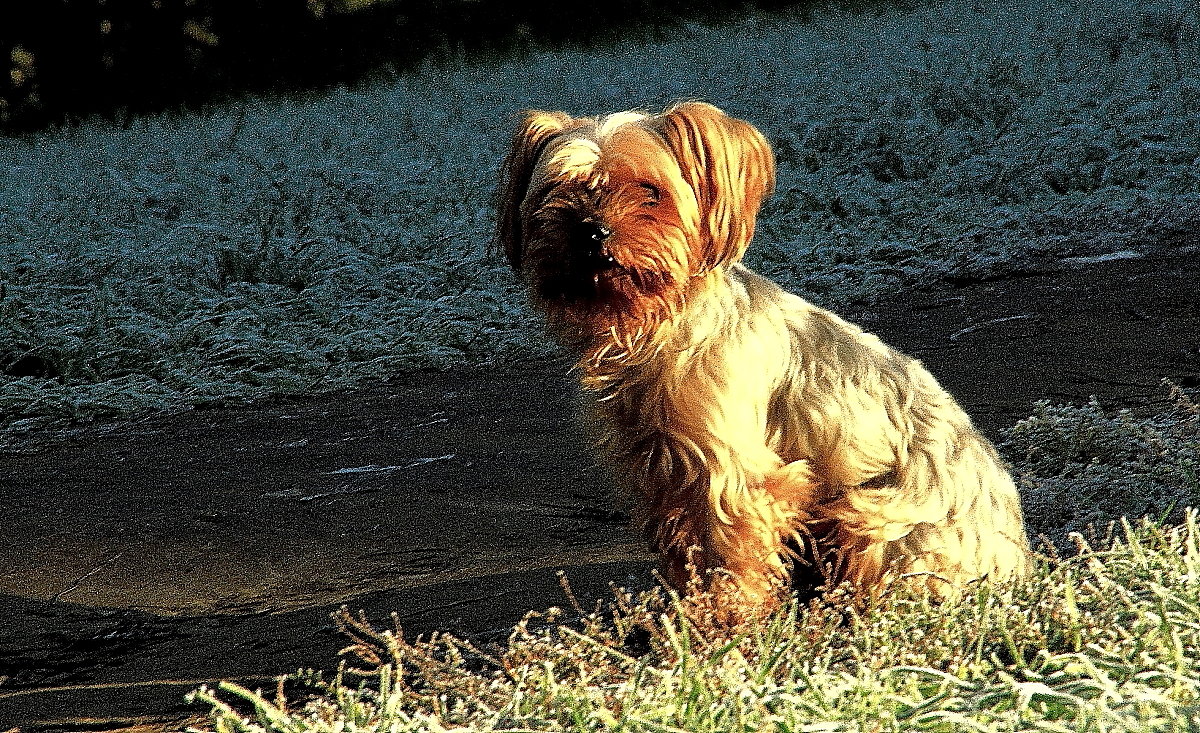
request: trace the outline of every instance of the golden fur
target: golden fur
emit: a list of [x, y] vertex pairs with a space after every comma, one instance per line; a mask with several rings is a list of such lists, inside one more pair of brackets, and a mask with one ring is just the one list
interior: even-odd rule
[[558, 338], [578, 354], [583, 386], [596, 396], [591, 408], [601, 427], [601, 441], [625, 486], [638, 500], [640, 520], [662, 557], [669, 581], [682, 589], [696, 576], [733, 605], [769, 608], [788, 584], [849, 581], [869, 593], [900, 576], [919, 577], [941, 594], [975, 578], [1009, 576], [1027, 568], [1028, 552], [1017, 491], [993, 447], [919, 362], [888, 347], [876, 337], [778, 287], [739, 263], [754, 233], [757, 210], [775, 183], [771, 147], [754, 127], [707, 104], [690, 101], [653, 116], [631, 111], [597, 118], [573, 118], [561, 112], [529, 112], [515, 136], [502, 180], [499, 237], [514, 270], [522, 276]]

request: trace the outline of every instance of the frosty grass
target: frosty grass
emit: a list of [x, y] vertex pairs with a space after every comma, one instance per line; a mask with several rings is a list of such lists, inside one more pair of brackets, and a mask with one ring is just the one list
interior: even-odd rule
[[942, 279], [1002, 275], [1039, 262], [1142, 254], [1200, 221], [1200, 15], [1190, 1], [1053, 0], [1045, 2], [934, 3], [916, 10], [857, 15], [829, 10], [807, 24], [782, 16], [750, 15], [718, 28], [688, 26], [660, 44], [637, 40], [595, 51], [536, 52], [503, 60], [441, 59], [383, 82], [296, 98], [250, 98], [224, 106], [133, 119], [126, 129], [103, 120], [0, 140], [0, 443], [42, 425], [138, 410], [327, 390], [413, 368], [510, 361], [546, 353], [545, 339], [503, 263], [488, 253], [493, 227], [492, 191], [511, 130], [523, 108], [552, 108], [583, 115], [643, 106], [652, 111], [680, 98], [703, 98], [760, 126], [778, 152], [779, 180], [749, 257], [753, 266], [828, 307]]

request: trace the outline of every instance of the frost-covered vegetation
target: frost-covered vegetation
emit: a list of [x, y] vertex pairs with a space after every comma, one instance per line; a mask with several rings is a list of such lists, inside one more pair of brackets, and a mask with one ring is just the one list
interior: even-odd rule
[[[1006, 445], [1026, 491], [1064, 505], [1059, 514], [1030, 518], [1034, 528], [1063, 527], [1065, 513], [1084, 531], [1059, 534], [1063, 547], [1040, 557], [1031, 576], [1012, 586], [980, 584], [953, 601], [935, 603], [899, 585], [872, 604], [855, 604], [841, 588], [807, 605], [796, 605], [738, 637], [712, 622], [704, 602], [673, 605], [657, 593], [618, 592], [606, 613], [528, 617], [503, 644], [479, 646], [445, 635], [412, 642], [398, 632], [376, 632], [348, 613], [338, 616], [358, 655], [335, 675], [302, 672], [266, 696], [231, 684], [194, 693], [219, 733], [332, 733], [336, 731], [1093, 731], [1190, 731], [1200, 729], [1200, 528], [1195, 510], [1175, 512], [1170, 523], [1158, 521], [1172, 505], [1200, 501], [1200, 408], [1179, 393], [1173, 410], [1144, 420], [1098, 407], [1040, 407], [1036, 415], [1012, 428]], [[1108, 523], [1107, 517], [1121, 511], [1151, 512], [1149, 519]], [[1090, 500], [1102, 514], [1079, 511]], [[1130, 488], [1126, 505], [1114, 496]], [[1082, 521], [1103, 518], [1094, 528]]]
[[1126, 409], [1110, 411], [1095, 400], [1080, 406], [1036, 403], [1033, 414], [1008, 429], [1001, 448], [1016, 470], [1028, 528], [1059, 548], [1070, 549], [1070, 533], [1084, 533], [1117, 517], [1149, 517], [1158, 522], [1178, 523], [1186, 507], [1200, 507], [1200, 407], [1189, 397], [1171, 385], [1174, 405], [1153, 415], [1139, 418]]
[[[209, 718], [192, 730], [222, 733], [337, 733], [343, 731], [671, 731], [704, 732], [1021, 731], [1173, 733], [1200, 729], [1200, 514], [1182, 505], [1200, 503], [1200, 407], [1176, 389], [1173, 408], [1143, 419], [1093, 403], [1082, 406], [1038, 405], [1034, 415], [1009, 429], [1004, 447], [1022, 482], [1032, 530], [1045, 530], [1059, 547], [1044, 546], [1031, 576], [1013, 585], [978, 584], [953, 601], [934, 602], [899, 585], [873, 602], [856, 602], [840, 588], [808, 604], [791, 604], [767, 622], [734, 634], [712, 621], [705, 604], [618, 589], [611, 603], [590, 614], [568, 593], [577, 613], [555, 610], [527, 616], [502, 643], [477, 643], [443, 634], [412, 641], [399, 627], [383, 632], [344, 610], [334, 618], [352, 642], [334, 674], [305, 670], [281, 679], [276, 689], [264, 692], [229, 683], [192, 692], [191, 699]], [[1150, 515], [1140, 520], [1108, 521], [1119, 513]]]
[[545, 341], [502, 263], [486, 257], [492, 230], [491, 189], [518, 110], [538, 106], [586, 114], [701, 97], [755, 122], [777, 147], [779, 189], [764, 216], [751, 264], [828, 305], [940, 279], [995, 275], [1057, 258], [1164, 246], [1200, 221], [1200, 15], [1190, 0], [1027, 0], [1020, 2], [941, 3], [875, 14], [815, 13], [810, 21], [758, 14], [718, 27], [681, 27], [660, 43], [634, 39], [604, 50], [540, 52], [503, 60], [442, 59], [388, 81], [296, 99], [259, 98], [191, 113], [132, 119], [125, 128], [104, 121], [0, 140], [0, 413], [8, 436], [45, 422], [141, 409], [328, 389], [414, 367], [513, 360], [545, 352]]
[[608, 614], [587, 615], [578, 623], [530, 616], [499, 649], [481, 649], [448, 635], [407, 643], [399, 632], [375, 632], [347, 613], [340, 618], [369, 669], [343, 669], [334, 677], [305, 672], [294, 677], [291, 694], [262, 694], [231, 684], [195, 692], [193, 700], [210, 708], [210, 729], [224, 733], [334, 733], [340, 731], [687, 731], [691, 733], [726, 731], [1190, 731], [1200, 726], [1200, 533], [1193, 512], [1185, 525], [1168, 531], [1146, 522], [1119, 530], [1117, 538], [1094, 550], [1080, 540], [1082, 552], [1069, 560], [1044, 561], [1030, 580], [1014, 588], [981, 585], [957, 601], [938, 604], [899, 590], [873, 606], [861, 609], [838, 592], [805, 607], [794, 607], [741, 636], [715, 634], [653, 593], [637, 598], [622, 592]]

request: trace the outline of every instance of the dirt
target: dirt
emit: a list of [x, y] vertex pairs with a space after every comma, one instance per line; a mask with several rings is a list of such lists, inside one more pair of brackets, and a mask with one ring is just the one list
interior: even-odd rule
[[[0, 731], [109, 730], [174, 723], [203, 711], [184, 704], [183, 695], [208, 680], [229, 679], [269, 686], [273, 676], [303, 667], [334, 669], [342, 642], [328, 615], [344, 603], [382, 623], [395, 610], [409, 635], [439, 630], [499, 637], [527, 610], [567, 604], [555, 571], [563, 570], [585, 606], [607, 595], [609, 584], [650, 584], [653, 558], [610, 501], [605, 477], [573, 424], [574, 391], [564, 363], [410, 374], [352, 392], [267, 403], [248, 408], [198, 410], [81, 430], [0, 453], [4, 530], [0, 548], [0, 705]], [[1194, 247], [1142, 258], [1076, 263], [1021, 277], [893, 296], [841, 311], [901, 349], [920, 357], [994, 439], [1040, 399], [1078, 402], [1095, 395], [1108, 404], [1150, 408], [1165, 402], [1164, 376], [1187, 388], [1200, 387], [1198, 255]]]

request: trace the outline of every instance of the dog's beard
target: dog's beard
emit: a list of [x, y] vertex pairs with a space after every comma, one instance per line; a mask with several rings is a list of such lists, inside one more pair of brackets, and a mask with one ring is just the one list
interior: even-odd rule
[[583, 253], [575, 251], [563, 251], [559, 248], [545, 247], [532, 250], [530, 258], [536, 298], [554, 315], [571, 314], [573, 321], [607, 321], [624, 316], [630, 319], [657, 301], [666, 301], [677, 288], [677, 277], [669, 270], [652, 269], [628, 263], [621, 255]]

